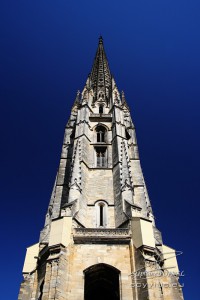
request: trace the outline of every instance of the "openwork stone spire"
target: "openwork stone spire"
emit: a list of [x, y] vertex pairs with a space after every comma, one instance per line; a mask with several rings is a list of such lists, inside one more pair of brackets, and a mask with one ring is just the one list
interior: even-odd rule
[[92, 90], [93, 88], [94, 96], [94, 102], [98, 100], [99, 97], [103, 98], [107, 103], [108, 103], [111, 91], [111, 87], [112, 79], [110, 71], [108, 62], [104, 48], [103, 44], [103, 40], [101, 36], [100, 35], [98, 47], [90, 76], [90, 83]]

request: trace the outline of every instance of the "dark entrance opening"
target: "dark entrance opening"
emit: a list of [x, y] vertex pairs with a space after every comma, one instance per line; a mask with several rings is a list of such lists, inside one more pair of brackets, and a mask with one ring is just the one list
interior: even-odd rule
[[84, 271], [85, 275], [84, 297], [84, 300], [120, 300], [119, 283], [119, 270], [109, 265], [105, 264], [98, 264], [90, 267]]

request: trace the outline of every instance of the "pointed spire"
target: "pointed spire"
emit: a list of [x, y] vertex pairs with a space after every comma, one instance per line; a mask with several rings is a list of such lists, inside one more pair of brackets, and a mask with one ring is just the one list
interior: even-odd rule
[[100, 97], [102, 97], [108, 104], [110, 94], [111, 82], [111, 75], [107, 58], [105, 52], [103, 44], [103, 39], [101, 35], [99, 38], [99, 42], [95, 58], [90, 76], [90, 82], [94, 92], [94, 103]]

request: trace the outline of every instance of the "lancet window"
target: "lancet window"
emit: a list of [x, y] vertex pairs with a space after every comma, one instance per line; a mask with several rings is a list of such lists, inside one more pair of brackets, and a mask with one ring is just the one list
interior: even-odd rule
[[96, 221], [97, 227], [106, 227], [107, 225], [107, 203], [106, 203], [103, 201], [98, 201], [96, 204]]
[[99, 126], [96, 128], [97, 136], [97, 142], [105, 142], [105, 134], [106, 130], [103, 126]]
[[105, 167], [107, 166], [106, 161], [106, 147], [96, 147], [96, 166], [99, 167]]

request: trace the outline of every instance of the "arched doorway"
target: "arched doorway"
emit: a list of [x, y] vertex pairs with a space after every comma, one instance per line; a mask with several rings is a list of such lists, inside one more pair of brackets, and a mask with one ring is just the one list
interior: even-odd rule
[[84, 300], [120, 300], [119, 278], [119, 275], [120, 271], [113, 267], [109, 265], [101, 263], [102, 264], [97, 264], [92, 266], [88, 268], [84, 271], [85, 275], [84, 296]]

